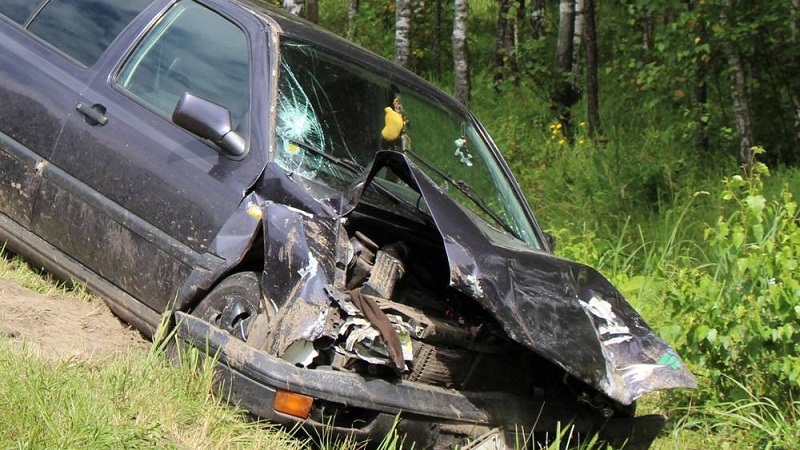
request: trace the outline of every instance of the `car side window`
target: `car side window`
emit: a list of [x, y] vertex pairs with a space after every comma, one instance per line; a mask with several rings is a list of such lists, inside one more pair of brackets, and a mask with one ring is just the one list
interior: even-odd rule
[[[29, 31], [86, 66], [92, 65], [116, 37], [152, 0], [49, 0], [44, 7], [33, 19], [28, 27]], [[18, 0], [13, 0], [12, 3], [18, 3]]]
[[145, 37], [125, 63], [116, 80], [116, 85], [170, 119], [179, 99], [187, 91], [225, 107], [230, 111], [234, 127], [243, 137], [248, 135], [250, 96], [250, 64], [248, 40], [243, 31], [232, 22], [211, 10], [192, 1], [184, 0], [174, 6], [151, 32]]
[[40, 2], [37, 0], [3, 0], [0, 4], [0, 14], [5, 16], [17, 23], [21, 25], [24, 25], [37, 8]]

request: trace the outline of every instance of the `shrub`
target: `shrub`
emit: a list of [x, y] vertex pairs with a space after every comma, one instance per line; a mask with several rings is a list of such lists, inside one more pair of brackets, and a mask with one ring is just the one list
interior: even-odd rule
[[725, 179], [722, 196], [723, 210], [714, 224], [705, 229], [708, 261], [689, 268], [675, 267], [673, 274], [675, 281], [667, 293], [666, 303], [672, 308], [674, 324], [670, 332], [678, 341], [678, 350], [686, 360], [693, 362], [695, 373], [708, 382], [706, 396], [724, 400], [735, 400], [746, 397], [747, 393], [725, 375], [742, 381], [749, 391], [760, 397], [765, 396], [787, 404], [800, 393], [800, 306], [796, 303], [800, 295], [800, 282], [796, 274], [800, 263], [800, 233], [797, 205], [787, 185], [773, 198], [764, 197], [762, 177], [770, 176], [768, 168], [759, 162], [742, 174]]

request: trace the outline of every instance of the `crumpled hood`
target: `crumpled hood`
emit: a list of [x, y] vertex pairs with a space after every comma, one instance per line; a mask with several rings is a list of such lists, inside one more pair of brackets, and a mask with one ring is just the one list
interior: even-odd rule
[[562, 367], [570, 374], [594, 387], [620, 403], [628, 405], [647, 392], [680, 387], [696, 387], [696, 382], [673, 348], [656, 335], [613, 285], [594, 269], [581, 264], [561, 259], [534, 249], [502, 232], [491, 227], [457, 204], [403, 154], [395, 152], [379, 152], [364, 182], [343, 197], [343, 204], [356, 205], [363, 189], [380, 168], [388, 166], [409, 184], [418, 188], [426, 203], [443, 240], [450, 268], [450, 283], [452, 287], [473, 298], [492, 314], [511, 338]]

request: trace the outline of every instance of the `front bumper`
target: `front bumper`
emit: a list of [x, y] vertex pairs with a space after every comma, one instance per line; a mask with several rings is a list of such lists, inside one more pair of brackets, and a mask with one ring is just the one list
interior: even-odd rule
[[[629, 418], [604, 418], [596, 411], [577, 401], [551, 398], [528, 398], [496, 392], [463, 392], [401, 380], [391, 381], [375, 378], [366, 378], [358, 374], [328, 370], [300, 368], [248, 345], [224, 331], [186, 313], [175, 312], [177, 335], [179, 339], [217, 357], [217, 389], [224, 398], [259, 417], [286, 424], [299, 420], [273, 410], [273, 400], [278, 389], [314, 397], [316, 410], [303, 426], [353, 435], [357, 439], [378, 442], [389, 432], [398, 417], [396, 428], [407, 435], [406, 445], [416, 441], [416, 448], [445, 448], [452, 444], [464, 444], [463, 439], [473, 439], [496, 427], [536, 434], [553, 432], [568, 423], [583, 437], [597, 433], [600, 439], [612, 445], [625, 444], [626, 449], [647, 448], [664, 424], [665, 417], [657, 415]], [[345, 417], [332, 418], [330, 410]], [[327, 417], [338, 421], [332, 426]], [[347, 423], [346, 417], [353, 417], [352, 423]]]

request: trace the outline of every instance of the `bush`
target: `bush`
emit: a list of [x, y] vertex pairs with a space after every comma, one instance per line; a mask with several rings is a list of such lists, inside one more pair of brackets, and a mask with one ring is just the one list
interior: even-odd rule
[[762, 177], [770, 175], [766, 165], [757, 163], [743, 174], [725, 179], [722, 196], [723, 210], [714, 224], [705, 230], [708, 263], [699, 262], [695, 267], [675, 267], [672, 274], [675, 279], [667, 293], [666, 303], [673, 309], [673, 324], [669, 332], [676, 340], [679, 352], [686, 360], [691, 361], [698, 376], [707, 380], [705, 398], [735, 400], [747, 397], [741, 386], [730, 382], [729, 376], [741, 380], [750, 392], [759, 397], [766, 396], [788, 405], [800, 392], [800, 306], [796, 303], [800, 295], [800, 282], [796, 274], [800, 263], [800, 234], [797, 206], [787, 185], [773, 198], [764, 197]]

